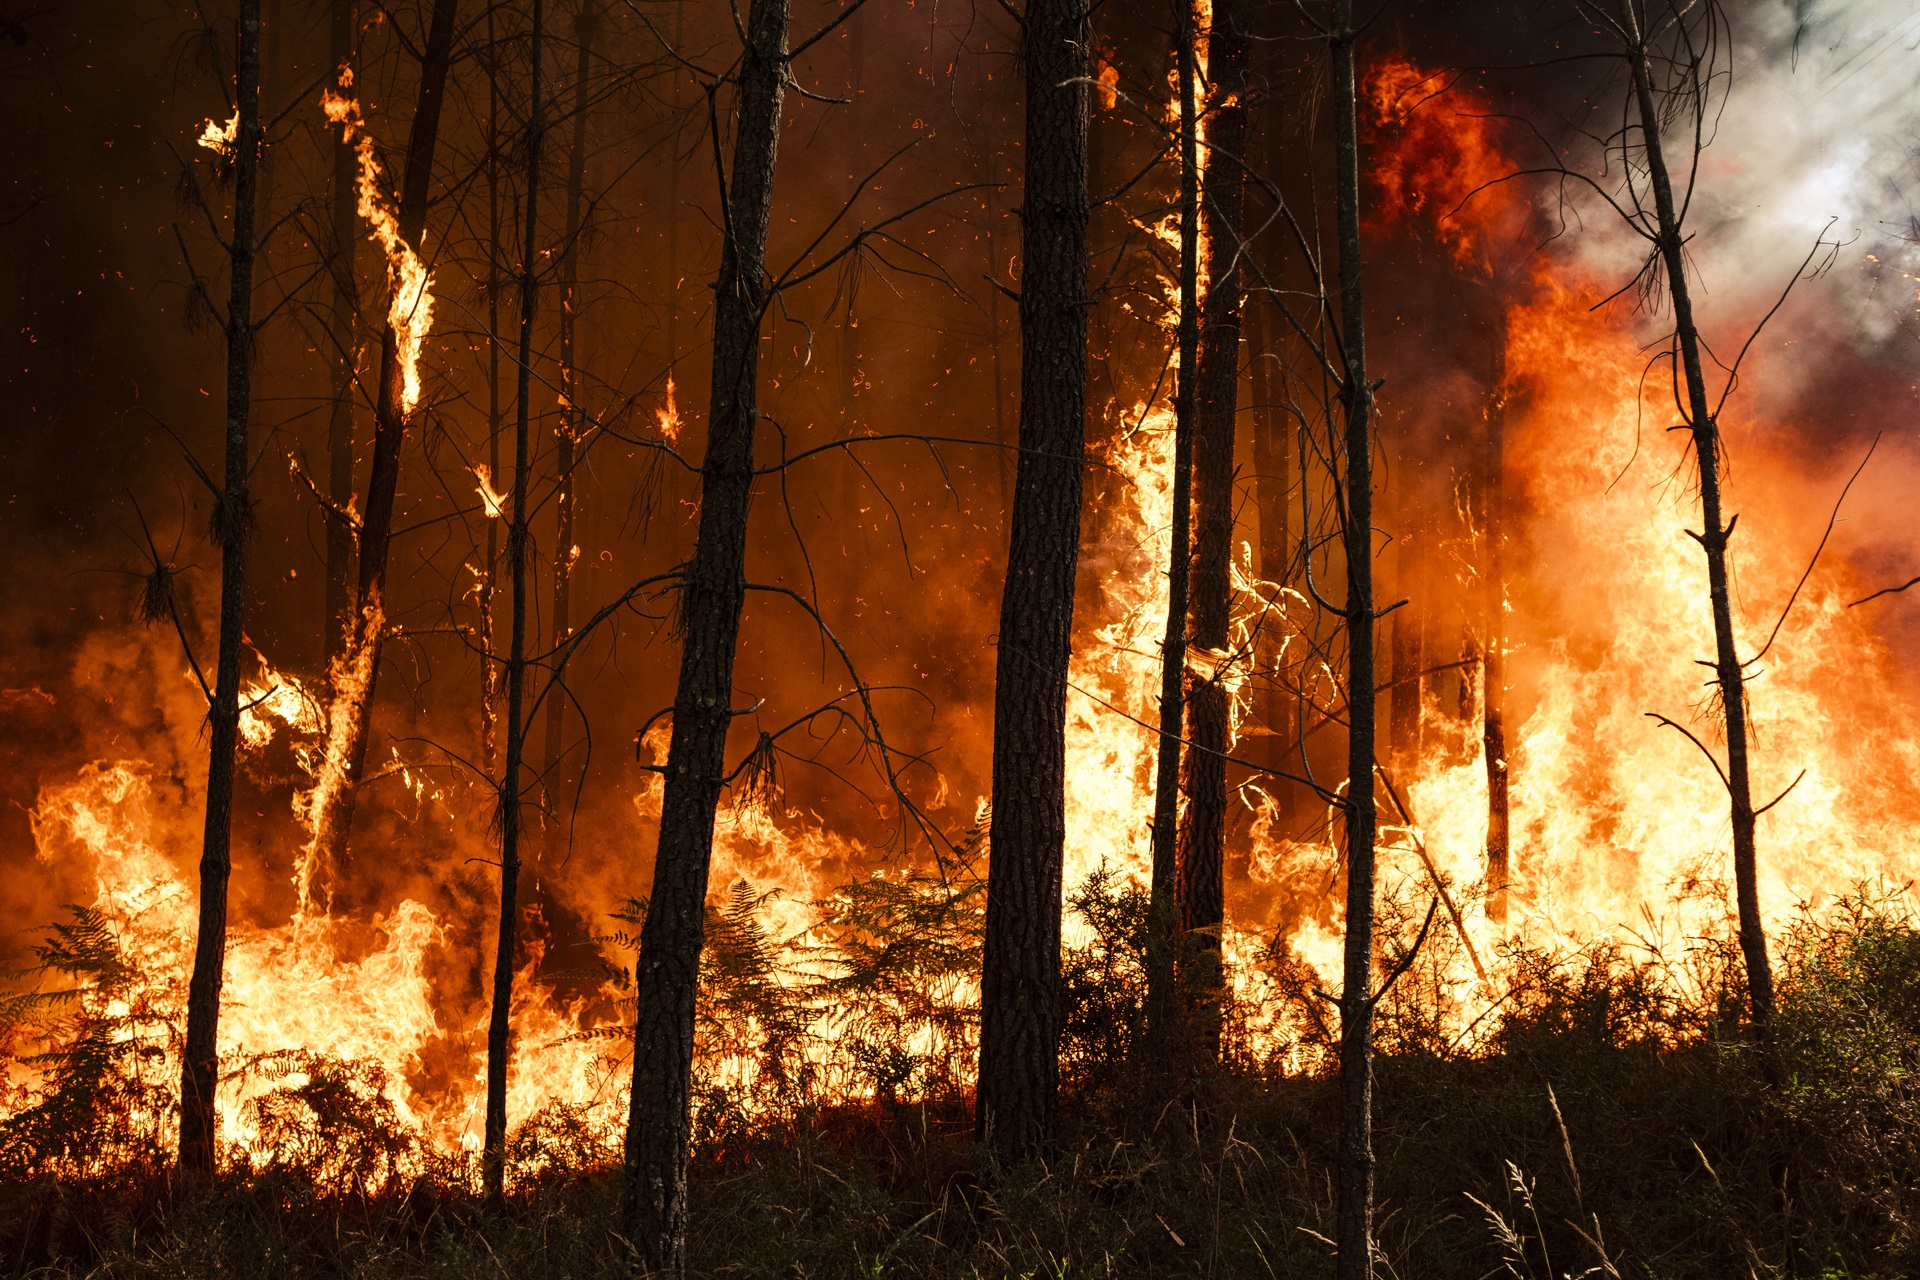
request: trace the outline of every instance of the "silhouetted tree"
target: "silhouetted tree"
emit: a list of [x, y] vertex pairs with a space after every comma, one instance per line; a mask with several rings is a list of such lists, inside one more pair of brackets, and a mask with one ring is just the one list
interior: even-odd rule
[[488, 1041], [486, 1110], [483, 1143], [483, 1191], [497, 1204], [504, 1196], [507, 1072], [511, 1049], [511, 1015], [523, 804], [522, 775], [527, 727], [524, 714], [527, 616], [528, 508], [533, 339], [538, 287], [537, 236], [541, 149], [545, 127], [542, 100], [543, 0], [531, 0], [528, 105], [524, 142], [525, 154], [524, 216], [521, 250], [514, 473], [507, 541], [511, 597], [506, 683], [506, 748], [497, 819], [500, 831], [500, 890]]
[[1176, 90], [1180, 96], [1179, 264], [1174, 468], [1168, 567], [1168, 611], [1162, 645], [1160, 716], [1152, 838], [1149, 912], [1147, 1017], [1156, 1053], [1163, 1054], [1172, 1046], [1179, 1015], [1175, 970], [1180, 916], [1178, 838], [1186, 702], [1185, 675], [1189, 621], [1190, 521], [1199, 340], [1199, 182], [1196, 26], [1193, 0], [1175, 0]]
[[1242, 228], [1247, 174], [1249, 41], [1243, 0], [1214, 0], [1209, 43], [1208, 158], [1204, 171], [1203, 236], [1208, 251], [1196, 378], [1198, 401], [1194, 448], [1194, 501], [1197, 511], [1189, 627], [1200, 662], [1188, 662], [1189, 746], [1186, 767], [1186, 807], [1179, 862], [1182, 926], [1195, 972], [1189, 985], [1201, 998], [1194, 1022], [1194, 1050], [1201, 1063], [1218, 1059], [1222, 992], [1221, 931], [1224, 920], [1224, 849], [1227, 803], [1225, 764], [1232, 729], [1227, 681], [1239, 664], [1231, 655], [1235, 440], [1240, 374]]
[[1083, 488], [1089, 292], [1087, 155], [1091, 32], [1082, 0], [1029, 0], [1024, 12], [1025, 170], [1022, 209], [1020, 449], [997, 645], [987, 921], [982, 973], [982, 1021], [975, 1136], [1006, 1163], [1049, 1156], [1056, 1142], [1065, 765], [1065, 707]]
[[264, 140], [260, 112], [260, 8], [258, 0], [241, 0], [238, 28], [234, 118], [227, 152], [233, 167], [233, 207], [228, 242], [229, 293], [224, 324], [226, 351], [226, 402], [223, 485], [216, 498], [211, 531], [221, 550], [220, 626], [215, 683], [208, 712], [209, 762], [193, 969], [189, 984], [180, 1099], [179, 1161], [181, 1170], [206, 1176], [214, 1171], [217, 1128], [215, 1097], [218, 1084], [218, 1033], [226, 947], [235, 757], [240, 715], [240, 658], [246, 614], [246, 544], [253, 525], [249, 446], [254, 341], [253, 276], [257, 251], [255, 220], [260, 158]]
[[1373, 573], [1372, 411], [1375, 391], [1367, 366], [1362, 279], [1361, 218], [1355, 64], [1356, 28], [1351, 0], [1335, 0], [1327, 36], [1332, 54], [1335, 127], [1340, 379], [1338, 393], [1344, 414], [1342, 535], [1348, 587], [1343, 609], [1348, 648], [1348, 787], [1344, 802], [1347, 872], [1340, 1050], [1341, 1114], [1337, 1162], [1336, 1239], [1340, 1280], [1369, 1280], [1373, 1260], [1372, 1035], [1376, 1000], [1372, 984], [1374, 939], [1377, 818], [1374, 785], [1376, 709], [1375, 632]]
[[[1757, 890], [1755, 807], [1751, 792], [1748, 725], [1743, 663], [1738, 656], [1731, 603], [1728, 546], [1736, 519], [1723, 518], [1720, 433], [1706, 384], [1702, 350], [1686, 272], [1684, 219], [1687, 205], [1677, 199], [1665, 154], [1663, 131], [1675, 122], [1690, 130], [1696, 158], [1711, 120], [1710, 93], [1718, 8], [1619, 0], [1614, 15], [1588, 5], [1588, 11], [1619, 42], [1627, 61], [1646, 189], [1632, 181], [1627, 220], [1652, 246], [1652, 255], [1673, 310], [1673, 343], [1685, 392], [1680, 407], [1696, 460], [1703, 530], [1692, 534], [1706, 558], [1715, 647], [1713, 668], [1725, 730], [1727, 759], [1722, 775], [1730, 800], [1740, 947], [1745, 961], [1751, 1017], [1764, 1030], [1771, 1021], [1775, 996]], [[1656, 81], [1656, 59], [1670, 77], [1664, 86]]]
[[789, 71], [787, 0], [752, 0], [735, 77], [738, 89], [731, 182], [724, 194], [721, 257], [716, 283], [708, 440], [702, 467], [699, 525], [693, 555], [679, 572], [676, 612], [682, 648], [653, 877], [636, 969], [637, 1015], [633, 1081], [624, 1170], [624, 1231], [642, 1269], [677, 1279], [685, 1273], [686, 1185], [696, 1001], [715, 813], [724, 782], [735, 656], [746, 585], [744, 576], [756, 422], [759, 332], [769, 297], [765, 260], [783, 97]]

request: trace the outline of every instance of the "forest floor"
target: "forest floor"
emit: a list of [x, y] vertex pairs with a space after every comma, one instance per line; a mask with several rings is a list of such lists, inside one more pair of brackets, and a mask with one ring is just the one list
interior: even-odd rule
[[[1786, 941], [1779, 1016], [1769, 1048], [1713, 1008], [1683, 1009], [1640, 968], [1605, 953], [1539, 973], [1529, 997], [1505, 1010], [1492, 1037], [1469, 1054], [1390, 1025], [1377, 1066], [1378, 1223], [1383, 1277], [1896, 1277], [1920, 1272], [1920, 938], [1911, 923], [1862, 910]], [[693, 1166], [689, 1270], [700, 1277], [1330, 1277], [1336, 1096], [1330, 1076], [1229, 1073], [1191, 1083], [1117, 1063], [1082, 1068], [1062, 1104], [1067, 1133], [1052, 1165], [998, 1173], [983, 1166], [972, 1142], [968, 1100], [804, 1108], [774, 1125], [709, 1129]], [[596, 1277], [628, 1274], [615, 1220], [617, 1181], [604, 1164], [556, 1158], [549, 1149], [543, 1176], [525, 1179], [504, 1210], [489, 1210], [457, 1184], [431, 1178], [323, 1192], [300, 1170], [265, 1171], [191, 1194], [173, 1194], [165, 1171], [77, 1183], [0, 1177], [0, 1269], [11, 1275], [130, 1277]]]

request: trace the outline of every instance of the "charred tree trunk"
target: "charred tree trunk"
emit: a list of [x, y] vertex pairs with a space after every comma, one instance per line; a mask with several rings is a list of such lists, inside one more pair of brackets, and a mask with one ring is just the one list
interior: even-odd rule
[[1484, 569], [1483, 747], [1489, 792], [1488, 834], [1486, 848], [1487, 914], [1492, 921], [1503, 924], [1507, 916], [1510, 873], [1510, 827], [1509, 772], [1504, 718], [1506, 675], [1506, 629], [1504, 447], [1507, 395], [1505, 365], [1505, 320], [1496, 325], [1491, 378], [1486, 411], [1487, 426], [1483, 521], [1486, 550]]
[[[354, 493], [354, 405], [358, 392], [358, 354], [356, 328], [359, 294], [356, 267], [356, 153], [344, 124], [333, 148], [331, 186], [331, 257], [332, 301], [330, 328], [335, 377], [327, 430], [328, 496], [336, 512], [348, 509]], [[323, 660], [327, 670], [342, 653], [350, 618], [355, 531], [344, 519], [330, 511], [325, 514], [326, 579], [324, 593]], [[335, 70], [350, 64], [354, 43], [354, 6], [352, 0], [332, 0], [330, 19], [331, 53]]]
[[1205, 167], [1203, 212], [1208, 258], [1198, 357], [1194, 479], [1197, 525], [1193, 561], [1189, 635], [1202, 660], [1187, 673], [1191, 747], [1187, 753], [1187, 806], [1179, 861], [1181, 922], [1195, 970], [1190, 985], [1200, 999], [1194, 1022], [1194, 1049], [1199, 1063], [1218, 1061], [1223, 973], [1220, 932], [1224, 918], [1223, 860], [1227, 804], [1225, 761], [1232, 734], [1230, 701], [1226, 681], [1230, 673], [1235, 441], [1240, 369], [1241, 245], [1248, 131], [1246, 105], [1248, 44], [1241, 0], [1215, 0], [1209, 44], [1209, 160]]
[[1164, 636], [1149, 909], [1147, 1018], [1154, 1045], [1148, 1051], [1162, 1060], [1174, 1044], [1180, 1016], [1176, 970], [1180, 918], [1178, 840], [1186, 691], [1184, 685], [1189, 607], [1190, 517], [1199, 340], [1199, 197], [1194, 0], [1176, 0], [1177, 90], [1180, 95], [1180, 261], [1174, 469], [1168, 575], [1168, 611]]
[[1020, 449], [997, 648], [988, 895], [982, 977], [982, 1015], [975, 1135], [1004, 1163], [1049, 1158], [1056, 1142], [1064, 808], [1065, 704], [1083, 483], [1089, 292], [1087, 150], [1090, 94], [1087, 8], [1079, 0], [1030, 0], [1025, 11], [1025, 168], [1022, 216]]
[[[1751, 794], [1747, 716], [1742, 665], [1738, 657], [1731, 608], [1727, 549], [1734, 522], [1723, 521], [1717, 424], [1706, 388], [1699, 335], [1692, 311], [1684, 258], [1684, 237], [1660, 135], [1661, 121], [1647, 39], [1632, 0], [1621, 0], [1620, 10], [1627, 38], [1633, 89], [1657, 221], [1657, 244], [1674, 313], [1674, 332], [1686, 384], [1688, 425], [1697, 459], [1703, 529], [1695, 538], [1705, 553], [1715, 637], [1715, 678], [1720, 690], [1727, 742], [1726, 782], [1730, 797], [1740, 941], [1747, 972], [1751, 1018], [1764, 1031], [1770, 1027], [1775, 999], [1757, 890], [1756, 817]], [[1705, 86], [1695, 82], [1691, 91], [1705, 93]]]
[[[335, 880], [344, 868], [358, 787], [363, 774], [380, 655], [387, 628], [384, 597], [400, 462], [407, 421], [403, 397], [404, 371], [392, 320], [382, 326], [379, 380], [376, 394], [374, 447], [359, 536], [357, 593], [344, 653], [333, 674], [329, 715], [342, 719], [338, 730], [330, 732], [329, 752], [340, 775], [336, 784], [322, 788], [316, 798], [314, 853], [319, 874]], [[410, 131], [397, 218], [400, 237], [417, 252], [424, 227], [446, 79], [450, 62], [458, 0], [435, 0], [422, 65], [418, 103]]]
[[[561, 281], [560, 344], [562, 409], [557, 430], [553, 607], [553, 645], [557, 650], [570, 636], [571, 575], [578, 555], [575, 540], [577, 447], [584, 416], [578, 406], [579, 380], [576, 364], [575, 329], [587, 135], [587, 103], [592, 41], [598, 21], [596, 0], [584, 0], [576, 23], [577, 53], [573, 91], [572, 149], [569, 161]], [[566, 741], [568, 697], [563, 686], [547, 690], [545, 786], [558, 819], [570, 781], [560, 767], [569, 747]]]
[[715, 301], [711, 399], [697, 540], [692, 557], [681, 570], [677, 607], [682, 649], [652, 887], [643, 927], [636, 976], [637, 1013], [634, 1071], [624, 1173], [626, 1236], [646, 1271], [674, 1278], [684, 1275], [691, 1074], [696, 1000], [715, 814], [723, 784], [736, 648], [742, 607], [757, 406], [758, 333], [769, 298], [764, 264], [787, 68], [788, 0], [752, 0], [739, 70], [736, 137]]
[[1361, 223], [1353, 0], [1335, 0], [1331, 34], [1336, 141], [1336, 195], [1343, 374], [1339, 392], [1345, 417], [1343, 538], [1347, 573], [1345, 620], [1349, 651], [1349, 748], [1345, 824], [1348, 866], [1341, 1015], [1340, 1070], [1342, 1105], [1337, 1161], [1336, 1241], [1339, 1280], [1369, 1280], [1372, 1274], [1374, 1157], [1371, 1142], [1373, 985], [1372, 980], [1375, 909], [1375, 623], [1372, 559], [1373, 518], [1371, 413], [1374, 393], [1366, 363], [1360, 230]]
[[229, 253], [229, 293], [225, 329], [227, 359], [224, 482], [213, 515], [213, 533], [222, 557], [220, 627], [214, 695], [208, 714], [209, 762], [194, 960], [188, 993], [186, 1042], [182, 1065], [178, 1158], [181, 1171], [208, 1177], [214, 1172], [217, 1134], [218, 1030], [225, 957], [235, 756], [239, 719], [240, 664], [246, 600], [245, 552], [253, 519], [248, 482], [253, 320], [251, 308], [255, 254], [255, 205], [263, 137], [260, 116], [260, 8], [258, 0], [242, 0], [239, 19], [236, 88], [238, 126], [233, 140], [234, 206]]
[[[1281, 409], [1276, 365], [1280, 358], [1268, 303], [1263, 293], [1249, 296], [1244, 308], [1250, 358], [1256, 506], [1259, 524], [1259, 572], [1262, 579], [1283, 592], [1292, 586], [1293, 548], [1290, 532], [1288, 497], [1293, 483], [1290, 438]], [[1258, 691], [1258, 715], [1267, 735], [1263, 761], [1270, 769], [1300, 772], [1292, 757], [1300, 736], [1296, 700], [1283, 670], [1286, 640], [1284, 615], [1276, 608], [1266, 612], [1257, 649], [1257, 664], [1263, 675]], [[1268, 782], [1282, 820], [1290, 824], [1298, 817], [1298, 794], [1292, 781], [1276, 776]]]
[[521, 305], [518, 336], [515, 459], [511, 516], [507, 541], [511, 589], [504, 775], [500, 791], [501, 879], [488, 1044], [487, 1097], [483, 1147], [483, 1191], [497, 1205], [504, 1200], [507, 1070], [511, 1049], [511, 1007], [517, 915], [525, 728], [524, 703], [527, 602], [527, 494], [530, 463], [531, 362], [538, 279], [535, 246], [538, 228], [539, 157], [544, 130], [541, 96], [543, 0], [532, 0], [528, 115], [525, 138], [526, 158], [520, 282]]

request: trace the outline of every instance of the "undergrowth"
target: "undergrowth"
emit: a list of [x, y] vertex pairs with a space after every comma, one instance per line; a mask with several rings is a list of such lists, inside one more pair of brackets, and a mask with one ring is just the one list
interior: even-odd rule
[[[1920, 1097], [1920, 933], [1905, 897], [1861, 895], [1800, 919], [1780, 937], [1779, 1015], [1768, 1043], [1737, 1021], [1737, 955], [1714, 943], [1677, 959], [1605, 945], [1557, 955], [1514, 947], [1493, 959], [1508, 993], [1465, 1036], [1448, 1008], [1447, 956], [1420, 957], [1382, 1009], [1376, 1120], [1381, 1274], [1396, 1277], [1890, 1277], [1920, 1274]], [[974, 1038], [957, 982], [977, 961], [967, 910], [895, 889], [847, 896], [837, 908], [863, 941], [828, 969], [866, 1085], [851, 1102], [820, 1091], [797, 1048], [807, 1025], [786, 1011], [749, 895], [717, 906], [702, 1033], [761, 1060], [751, 1097], [707, 1081], [694, 1160], [689, 1266], [697, 1276], [850, 1277], [1330, 1276], [1337, 1083], [1325, 1066], [1335, 1033], [1298, 965], [1278, 950], [1265, 956], [1267, 999], [1298, 1003], [1287, 1071], [1228, 1042], [1224, 1069], [1198, 1076], [1141, 1058], [1144, 904], [1132, 890], [1096, 879], [1071, 902], [1080, 930], [1065, 962], [1063, 1148], [1046, 1169], [994, 1170], [974, 1148], [967, 1083]], [[288, 1055], [246, 1065], [290, 1080], [259, 1105], [273, 1156], [243, 1162], [213, 1186], [174, 1186], [163, 1148], [172, 1104], [137, 1069], [165, 1029], [125, 1000], [91, 1023], [81, 993], [127, 980], [109, 931], [82, 917], [55, 933], [40, 959], [70, 981], [0, 1004], [0, 1041], [20, 1060], [28, 1021], [66, 1020], [60, 1049], [40, 1049], [38, 1101], [14, 1097], [0, 1129], [0, 1267], [13, 1276], [589, 1277], [627, 1273], [617, 1231], [617, 1137], [586, 1115], [551, 1107], [512, 1135], [516, 1189], [504, 1211], [483, 1209], [463, 1161], [416, 1150], [363, 1068]], [[1229, 1010], [1229, 1027], [1273, 1010]]]

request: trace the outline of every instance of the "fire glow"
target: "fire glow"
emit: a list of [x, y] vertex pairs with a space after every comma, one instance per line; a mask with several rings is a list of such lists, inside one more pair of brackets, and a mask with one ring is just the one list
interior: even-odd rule
[[[1457, 948], [1434, 948], [1426, 981], [1452, 993], [1447, 1032], [1467, 1043], [1516, 981], [1499, 960], [1507, 943], [1570, 949], [1608, 938], [1671, 963], [1694, 940], [1728, 933], [1726, 796], [1712, 766], [1687, 739], [1647, 718], [1707, 721], [1699, 657], [1712, 649], [1699, 554], [1685, 534], [1688, 494], [1650, 438], [1672, 409], [1648, 379], [1637, 321], [1620, 309], [1591, 309], [1610, 283], [1571, 255], [1545, 252], [1510, 270], [1491, 260], [1527, 212], [1514, 187], [1489, 185], [1517, 165], [1500, 150], [1487, 104], [1458, 96], [1445, 109], [1404, 110], [1428, 79], [1418, 67], [1391, 61], [1368, 86], [1380, 149], [1378, 231], [1433, 235], [1461, 270], [1504, 281], [1504, 379], [1522, 402], [1508, 425], [1504, 476], [1513, 501], [1508, 576], [1514, 910], [1503, 922], [1489, 916], [1484, 888], [1488, 793], [1471, 676], [1450, 708], [1434, 681], [1419, 684], [1427, 729], [1420, 754], [1396, 780], [1407, 812], [1382, 834], [1382, 898], [1414, 905], [1445, 895]], [[349, 1065], [346, 1087], [379, 1099], [415, 1145], [393, 1154], [389, 1174], [415, 1173], [430, 1155], [478, 1151], [485, 1011], [452, 1006], [437, 986], [447, 925], [414, 897], [350, 919], [315, 892], [312, 844], [289, 854], [296, 904], [280, 923], [234, 928], [222, 1020], [221, 1140], [229, 1159], [270, 1162], [283, 1110], [326, 1071]], [[1726, 426], [1743, 440], [1741, 481], [1756, 517], [1741, 523], [1742, 633], [1750, 645], [1783, 615], [1751, 699], [1763, 802], [1761, 901], [1772, 923], [1832, 893], [1910, 873], [1920, 827], [1905, 780], [1920, 770], [1920, 729], [1900, 705], [1845, 695], [1830, 669], [1836, 654], [1867, 670], [1891, 663], [1885, 644], [1845, 603], [1865, 591], [1851, 567], [1830, 561], [1783, 610], [1809, 549], [1759, 513], [1780, 503], [1795, 464], [1734, 407]], [[1138, 887], [1147, 882], [1171, 499], [1172, 410], [1165, 398], [1113, 412], [1104, 461], [1114, 478], [1082, 566], [1098, 579], [1098, 609], [1078, 615], [1067, 722], [1067, 892], [1101, 874]], [[877, 1097], [879, 1077], [857, 1066], [865, 1032], [833, 1002], [829, 982], [857, 935], [861, 892], [913, 891], [913, 873], [778, 796], [733, 793], [718, 813], [712, 882], [717, 899], [734, 892], [805, 1010], [796, 1055], [824, 1094]], [[155, 763], [106, 757], [42, 792], [32, 820], [41, 859], [91, 867], [95, 897], [165, 1023], [177, 1020], [195, 918], [190, 825], [155, 816], [178, 801]], [[1340, 861], [1329, 807], [1289, 822], [1264, 780], [1243, 783], [1225, 940], [1249, 1055], [1290, 1065], [1300, 1030], [1264, 996], [1276, 948], [1306, 963], [1329, 989], [1340, 979]], [[536, 953], [516, 981], [508, 1124], [564, 1115], [613, 1153], [626, 1112], [618, 982], [566, 997], [542, 979]], [[420, 361], [433, 316], [432, 275], [401, 232], [345, 67], [322, 106], [356, 147], [358, 212], [384, 251], [408, 414], [420, 399]], [[240, 737], [252, 760], [289, 739], [300, 778], [291, 806], [310, 837], [327, 790], [340, 785], [341, 734], [297, 680], [254, 655]], [[1254, 634], [1278, 627], [1283, 659], [1312, 602], [1256, 574], [1245, 528], [1237, 529], [1233, 652], [1189, 651], [1196, 672], [1227, 672], [1234, 748], [1252, 713]], [[949, 1026], [900, 1014], [904, 1053], [964, 1063], [977, 982], [949, 975], [926, 1000], [960, 1012]], [[745, 1036], [703, 1040], [698, 1069], [713, 1086], [747, 1098], [773, 1067]], [[578, 841], [635, 841], [658, 820], [665, 781], [654, 771], [633, 794], [630, 831], [580, 831]], [[1468, 527], [1437, 579], [1407, 589], [1471, 594], [1483, 550]], [[486, 465], [467, 468], [487, 520], [509, 500]], [[673, 445], [683, 426], [670, 371], [654, 426]], [[370, 682], [366, 653], [349, 653], [330, 675], [336, 691]], [[177, 1044], [155, 1033], [151, 1079], [178, 1079]], [[238, 121], [207, 124], [199, 145], [230, 153]], [[666, 731], [654, 725], [636, 743], [643, 763], [664, 763]], [[477, 801], [455, 820], [470, 833], [487, 827]], [[604, 961], [624, 962], [620, 944], [599, 939]], [[1303, 683], [1332, 703], [1332, 676]], [[1177, 217], [1151, 229], [1177, 247]], [[451, 803], [417, 782], [417, 804]], [[595, 901], [600, 920], [624, 904]]]
[[421, 389], [419, 366], [424, 341], [431, 330], [434, 304], [431, 272], [401, 232], [398, 217], [387, 189], [374, 138], [364, 127], [357, 98], [349, 96], [353, 86], [352, 68], [343, 64], [338, 73], [338, 88], [324, 88], [320, 104], [328, 121], [340, 127], [357, 153], [357, 214], [369, 226], [369, 237], [381, 246], [388, 269], [389, 301], [386, 320], [397, 344], [403, 380], [401, 399], [402, 414], [411, 414], [419, 400]]

